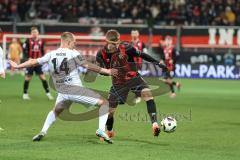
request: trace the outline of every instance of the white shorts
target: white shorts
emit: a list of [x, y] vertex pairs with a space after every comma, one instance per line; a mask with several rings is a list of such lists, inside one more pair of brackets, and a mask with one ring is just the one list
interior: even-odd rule
[[70, 107], [70, 106], [73, 102], [86, 105], [93, 106], [97, 105], [97, 104], [101, 97], [99, 94], [87, 88], [82, 87], [77, 90], [77, 91], [75, 90], [72, 94], [68, 94], [58, 93], [55, 106], [58, 107], [66, 109], [66, 108]]

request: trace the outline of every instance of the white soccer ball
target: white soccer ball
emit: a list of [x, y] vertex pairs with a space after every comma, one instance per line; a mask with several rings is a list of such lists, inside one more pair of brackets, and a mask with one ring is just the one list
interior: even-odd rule
[[161, 126], [162, 126], [164, 132], [170, 133], [175, 131], [177, 127], [177, 122], [175, 118], [169, 116], [169, 117], [164, 118], [161, 122]]

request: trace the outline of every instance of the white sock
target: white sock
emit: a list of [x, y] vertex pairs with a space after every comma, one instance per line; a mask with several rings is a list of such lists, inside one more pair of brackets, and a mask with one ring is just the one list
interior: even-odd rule
[[56, 117], [53, 111], [50, 111], [48, 114], [43, 127], [41, 131], [42, 132], [46, 134], [49, 128], [53, 123], [56, 119]]
[[104, 132], [105, 130], [105, 126], [108, 118], [109, 110], [109, 104], [108, 103], [103, 105], [102, 105], [99, 110], [99, 129], [103, 130]]

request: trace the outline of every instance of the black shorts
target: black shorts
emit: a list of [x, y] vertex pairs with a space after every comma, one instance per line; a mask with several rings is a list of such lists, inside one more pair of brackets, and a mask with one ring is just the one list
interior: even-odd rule
[[173, 79], [175, 74], [174, 71], [172, 71], [168, 72], [170, 71], [166, 72], [163, 74], [163, 78], [166, 79]]
[[109, 100], [109, 104], [111, 108], [113, 108], [117, 107], [118, 104], [124, 104], [126, 101], [127, 100], [129, 91], [133, 91], [136, 94], [140, 94], [141, 91], [145, 88], [149, 88], [149, 87], [145, 81], [144, 81], [142, 77], [138, 76], [138, 77], [132, 79], [128, 81], [123, 84], [119, 85], [114, 85], [111, 87], [108, 100]]
[[34, 71], [35, 73], [35, 74], [39, 75], [43, 74], [42, 67], [42, 65], [37, 65], [39, 66], [31, 67], [27, 68], [25, 74], [28, 75], [33, 75]]

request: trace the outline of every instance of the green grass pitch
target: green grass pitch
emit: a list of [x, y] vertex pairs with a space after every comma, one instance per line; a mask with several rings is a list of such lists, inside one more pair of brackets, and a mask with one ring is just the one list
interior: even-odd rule
[[[48, 101], [41, 86], [41, 82], [35, 76], [31, 83], [29, 92], [32, 99], [31, 101], [24, 101], [21, 99], [22, 93], [23, 77], [15, 75], [16, 76], [9, 76], [4, 80], [0, 79], [0, 127], [4, 129], [0, 134], [0, 160], [36, 160], [40, 159], [55, 160], [85, 160], [109, 160], [107, 159], [120, 160], [126, 159], [133, 160], [137, 159], [156, 160], [162, 159], [171, 160], [191, 160], [195, 159], [210, 160], [239, 160], [240, 154], [240, 81], [210, 80], [199, 80], [181, 79], [183, 86], [182, 90], [175, 99], [171, 99], [166, 95], [160, 96], [155, 98], [158, 109], [161, 114], [175, 114], [178, 118], [178, 126], [176, 132], [169, 134], [161, 132], [158, 138], [153, 137], [150, 123], [146, 121], [146, 107], [144, 101], [136, 106], [119, 106], [116, 116], [114, 144], [110, 145], [99, 141], [95, 134], [98, 124], [97, 119], [81, 122], [69, 122], [58, 120], [50, 129], [47, 136], [40, 143], [32, 142], [32, 137], [40, 131], [47, 114], [54, 104], [54, 101]], [[100, 89], [108, 90], [110, 83], [109, 78], [99, 77], [95, 83], [90, 83], [85, 85]], [[79, 105], [73, 105], [73, 111], [80, 111], [85, 109]], [[136, 116], [140, 114], [140, 118]]]

